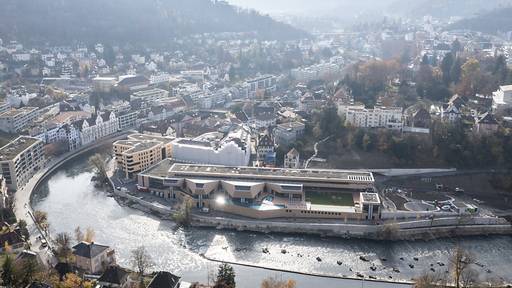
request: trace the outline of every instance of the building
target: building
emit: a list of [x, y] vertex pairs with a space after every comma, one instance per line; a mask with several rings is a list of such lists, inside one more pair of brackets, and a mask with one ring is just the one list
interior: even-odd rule
[[251, 116], [249, 119], [249, 125], [257, 130], [270, 127], [275, 126], [277, 121], [277, 114], [274, 107], [270, 103], [266, 102], [253, 107]]
[[6, 101], [0, 101], [0, 114], [7, 111], [11, 108], [10, 104]]
[[275, 137], [275, 141], [277, 145], [282, 145], [286, 146], [293, 143], [300, 137], [304, 134], [305, 128], [305, 124], [298, 122], [288, 122], [286, 123], [278, 124], [274, 131]]
[[130, 274], [131, 272], [123, 268], [116, 265], [110, 265], [105, 271], [98, 279], [97, 281], [100, 287], [117, 288], [127, 288], [132, 286], [135, 282], [130, 279]]
[[402, 117], [403, 119], [403, 113], [402, 108], [396, 107], [375, 107], [372, 109], [367, 109], [363, 106], [341, 105], [338, 108], [339, 115], [345, 118], [345, 122], [355, 127], [368, 128], [384, 128], [396, 130], [401, 130], [403, 126]]
[[44, 166], [45, 159], [43, 151], [43, 142], [36, 138], [24, 136], [20, 136], [0, 149], [0, 163], [2, 170], [2, 174], [5, 179], [8, 189], [15, 191], [24, 186], [36, 172]]
[[274, 167], [276, 164], [276, 156], [275, 145], [274, 140], [271, 134], [267, 130], [266, 132], [258, 136], [256, 146], [256, 155], [257, 159], [256, 159], [260, 166], [270, 167]]
[[0, 207], [1, 209], [6, 208], [6, 205], [8, 197], [8, 190], [6, 180], [3, 176], [3, 175], [0, 174]]
[[119, 123], [119, 130], [123, 130], [134, 127], [137, 125], [137, 121], [139, 113], [139, 111], [129, 111], [125, 112], [119, 113], [118, 119]]
[[113, 147], [118, 167], [123, 170], [126, 178], [132, 178], [137, 174], [158, 163], [164, 159], [171, 156], [172, 146], [171, 142], [175, 139], [174, 138], [160, 137], [141, 134], [133, 134], [128, 136], [128, 140], [119, 140], [113, 143]]
[[95, 92], [106, 93], [108, 93], [112, 91], [115, 86], [118, 80], [114, 77], [96, 77], [92, 79], [93, 84], [93, 88]]
[[4, 132], [11, 133], [17, 133], [21, 131], [29, 125], [35, 118], [39, 116], [38, 108], [34, 107], [25, 107], [17, 109], [12, 109], [4, 112], [0, 114], [0, 130]]
[[364, 213], [367, 220], [371, 220], [380, 219], [381, 207], [381, 202], [378, 194], [377, 193], [373, 193], [361, 192], [360, 195], [360, 202], [362, 209], [363, 215]]
[[448, 104], [447, 106], [443, 107], [441, 114], [441, 118], [443, 121], [453, 123], [461, 119], [462, 115], [462, 114], [457, 106], [452, 104]]
[[496, 119], [491, 113], [487, 112], [482, 114], [475, 117], [475, 124], [473, 128], [476, 133], [478, 134], [485, 135], [489, 135], [497, 132], [499, 128], [499, 127], [498, 123]]
[[134, 92], [130, 97], [130, 101], [138, 101], [142, 103], [150, 103], [154, 102], [158, 100], [167, 98], [169, 96], [169, 92], [165, 90], [157, 88], [153, 88], [153, 89], [146, 90], [142, 90], [137, 92]]
[[185, 285], [181, 285], [181, 277], [176, 276], [171, 273], [163, 271], [160, 271], [155, 274], [151, 281], [148, 285], [147, 288], [171, 288], [190, 287]]
[[75, 258], [75, 266], [79, 269], [83, 270], [86, 274], [100, 274], [104, 272], [108, 266], [114, 265], [116, 264], [115, 255], [115, 251], [108, 246], [102, 245], [97, 244], [93, 242], [90, 243], [86, 242], [82, 242], [72, 247]]
[[221, 166], [173, 163], [169, 158], [138, 175], [138, 186], [141, 191], [145, 191], [160, 195], [166, 198], [189, 200], [198, 208], [208, 207], [215, 210], [247, 217], [261, 219], [289, 217], [300, 218], [311, 218], [364, 219], [368, 216], [368, 212], [364, 213], [358, 205], [348, 206], [323, 205], [307, 201], [307, 196], [323, 193], [326, 200], [335, 197], [349, 197], [355, 203], [360, 201], [360, 192], [373, 189], [374, 179], [371, 172], [361, 171], [309, 169], [295, 169]]
[[512, 108], [512, 85], [509, 85], [505, 86], [500, 86], [498, 90], [495, 92], [493, 92], [493, 102], [492, 106], [495, 113], [502, 113], [506, 110]]
[[129, 92], [146, 89], [149, 87], [150, 81], [149, 79], [144, 76], [136, 75], [129, 75], [125, 76], [120, 76], [119, 78], [119, 82], [116, 84], [116, 88], [124, 92]]
[[221, 165], [242, 166], [246, 166], [250, 164], [251, 144], [250, 133], [241, 127], [239, 130], [229, 132], [226, 136], [215, 133], [209, 133], [193, 139], [187, 139], [183, 138], [177, 139], [172, 142], [172, 159], [189, 163]]
[[246, 92], [246, 98], [255, 99], [253, 98], [259, 97], [261, 98], [267, 94], [270, 94], [276, 91], [277, 88], [276, 83], [276, 77], [272, 75], [265, 75], [246, 81], [245, 85], [246, 89], [245, 94]]
[[84, 145], [94, 142], [102, 138], [115, 133], [119, 131], [119, 120], [113, 112], [108, 111], [104, 112], [100, 112], [95, 114], [90, 118], [85, 120], [81, 120], [74, 123], [75, 126], [79, 129], [80, 133], [81, 144]]
[[291, 71], [291, 75], [295, 80], [300, 82], [307, 83], [317, 80], [328, 80], [339, 75], [342, 70], [340, 66], [333, 63], [320, 63], [312, 66], [293, 69]]
[[284, 168], [295, 169], [299, 169], [300, 167], [300, 155], [298, 151], [294, 148], [293, 148], [285, 155], [284, 162]]

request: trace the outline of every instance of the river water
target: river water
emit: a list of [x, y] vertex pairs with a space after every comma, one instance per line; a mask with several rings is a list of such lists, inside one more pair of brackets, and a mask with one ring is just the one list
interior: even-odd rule
[[[438, 273], [446, 273], [451, 251], [459, 245], [474, 255], [485, 267], [474, 266], [482, 279], [504, 279], [511, 283], [510, 265], [512, 261], [512, 237], [501, 236], [478, 237], [408, 242], [385, 242], [314, 237], [310, 236], [275, 234], [268, 235], [245, 232], [223, 231], [212, 229], [176, 229], [171, 221], [165, 221], [131, 208], [121, 206], [91, 183], [92, 172], [85, 155], [63, 166], [46, 180], [32, 197], [33, 209], [48, 212], [51, 233], [67, 232], [72, 234], [76, 226], [93, 228], [96, 232], [95, 242], [115, 247], [118, 261], [123, 266], [130, 267], [130, 251], [143, 244], [156, 262], [154, 269], [166, 270], [182, 276], [185, 280], [207, 282], [208, 272], [216, 270], [218, 263], [207, 261], [200, 254], [212, 259], [313, 274], [354, 277], [356, 272], [374, 276], [384, 280], [388, 279], [405, 281], [434, 269]], [[291, 273], [284, 273], [235, 265], [239, 287], [258, 287], [262, 279], [268, 276], [297, 280], [298, 287], [361, 287], [399, 287], [401, 285], [314, 277]], [[270, 254], [262, 254], [262, 248], [269, 248]], [[359, 256], [366, 256], [370, 261], [360, 261]], [[400, 273], [393, 272], [392, 268], [398, 268]], [[447, 264], [439, 267], [438, 261]], [[283, 248], [288, 253], [282, 254]]]

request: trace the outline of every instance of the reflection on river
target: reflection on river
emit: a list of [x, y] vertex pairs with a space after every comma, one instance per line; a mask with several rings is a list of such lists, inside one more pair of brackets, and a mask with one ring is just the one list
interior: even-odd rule
[[[143, 244], [153, 257], [157, 269], [167, 270], [183, 275], [186, 280], [206, 281], [208, 268], [214, 270], [217, 264], [206, 261], [198, 255], [202, 253], [210, 258], [301, 272], [340, 276], [355, 276], [356, 272], [376, 276], [381, 279], [408, 280], [432, 268], [438, 272], [444, 273], [448, 266], [440, 267], [437, 262], [448, 263], [449, 252], [458, 244], [474, 254], [480, 263], [484, 264], [485, 268], [477, 267], [483, 278], [504, 278], [510, 282], [509, 264], [512, 260], [512, 237], [481, 237], [432, 241], [400, 242], [383, 242], [326, 238], [292, 235], [267, 235], [244, 232], [222, 231], [211, 229], [200, 229], [176, 230], [172, 222], [164, 221], [127, 207], [120, 206], [116, 201], [94, 187], [91, 183], [92, 173], [87, 163], [87, 158], [83, 157], [64, 166], [48, 179], [33, 196], [32, 202], [34, 209], [48, 211], [51, 233], [64, 232], [72, 233], [75, 227], [92, 227], [96, 232], [96, 242], [115, 247], [119, 264], [129, 267], [130, 250]], [[283, 277], [296, 279], [301, 287], [320, 285], [326, 287], [355, 287], [361, 287], [361, 283], [356, 281], [326, 279], [285, 273]], [[236, 266], [240, 287], [256, 287], [263, 277], [277, 274], [266, 270]], [[365, 287], [397, 287], [396, 283], [391, 285], [365, 282]], [[371, 261], [365, 262], [358, 258], [364, 254]], [[261, 253], [264, 247], [269, 248], [270, 254]], [[392, 268], [399, 268], [400, 273], [393, 272]], [[286, 254], [281, 253], [282, 248], [287, 250]], [[375, 271], [369, 268], [373, 265], [376, 267]], [[410, 268], [408, 264], [413, 264], [415, 268]], [[489, 268], [491, 273], [484, 272]]]

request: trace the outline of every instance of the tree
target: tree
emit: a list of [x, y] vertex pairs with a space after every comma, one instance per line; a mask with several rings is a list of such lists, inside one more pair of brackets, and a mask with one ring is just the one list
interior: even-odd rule
[[85, 234], [83, 238], [83, 241], [90, 243], [94, 241], [95, 235], [95, 231], [90, 227], [89, 226], [86, 230]]
[[58, 233], [55, 240], [56, 244], [56, 255], [59, 260], [66, 262], [68, 262], [71, 257], [72, 253], [71, 244], [71, 237], [66, 233]]
[[25, 239], [26, 240], [28, 240], [30, 235], [29, 236], [29, 232], [27, 228], [27, 224], [25, 220], [19, 220], [18, 222], [18, 226], [20, 230], [22, 235]]
[[80, 242], [84, 241], [84, 235], [81, 230], [80, 226], [77, 226], [74, 231], [75, 240], [76, 242]]
[[35, 210], [33, 214], [35, 222], [41, 229], [47, 232], [48, 232], [49, 225], [48, 222], [48, 216], [46, 212], [38, 210]]
[[279, 280], [274, 277], [271, 277], [264, 279], [261, 284], [261, 288], [295, 288], [296, 286], [296, 282], [293, 280]]
[[139, 274], [139, 278], [142, 285], [144, 275], [147, 271], [153, 267], [153, 262], [151, 257], [147, 251], [144, 246], [139, 246], [139, 247], [131, 251], [131, 262], [134, 269], [136, 269], [137, 273]]
[[417, 288], [432, 288], [445, 287], [447, 281], [446, 277], [442, 274], [434, 273], [427, 273], [423, 275], [422, 275], [415, 280], [414, 287]]
[[4, 260], [4, 262], [2, 266], [2, 272], [1, 276], [3, 283], [4, 286], [11, 287], [12, 284], [13, 286], [14, 280], [14, 266], [13, 261], [11, 257], [11, 255], [7, 254]]
[[474, 261], [471, 255], [462, 249], [461, 247], [457, 246], [454, 251], [450, 259], [450, 265], [454, 282], [457, 288], [468, 287], [464, 285], [470, 282], [469, 279], [474, 279], [474, 271], [470, 270], [470, 266]]
[[235, 274], [234, 270], [232, 266], [226, 263], [219, 265], [219, 268], [216, 281], [214, 287], [215, 288], [234, 288], [236, 287], [235, 278]]
[[440, 66], [442, 73], [443, 83], [448, 86], [452, 83], [451, 75], [450, 72], [454, 64], [455, 60], [452, 53], [447, 53], [443, 59], [441, 63], [441, 68]]
[[14, 281], [22, 287], [25, 287], [31, 283], [36, 279], [38, 274], [42, 270], [38, 263], [35, 259], [25, 259], [27, 260], [22, 260], [18, 262], [15, 266]]
[[172, 218], [179, 226], [186, 227], [190, 225], [192, 218], [191, 209], [192, 211], [192, 204], [191, 200], [187, 199], [186, 199], [181, 203], [179, 211], [173, 215], [172, 214]]
[[89, 160], [90, 163], [94, 168], [98, 183], [105, 183], [108, 179], [105, 162], [103, 158], [100, 154], [96, 153], [98, 154], [93, 155]]

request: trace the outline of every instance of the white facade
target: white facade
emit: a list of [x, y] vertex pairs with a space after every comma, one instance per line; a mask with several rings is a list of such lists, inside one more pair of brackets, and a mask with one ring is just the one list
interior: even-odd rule
[[506, 86], [500, 86], [498, 91], [494, 92], [493, 93], [493, 110], [498, 113], [503, 111], [505, 109], [512, 108], [512, 85], [508, 85]]
[[151, 102], [156, 101], [160, 99], [164, 99], [168, 97], [169, 96], [169, 92], [165, 90], [157, 88], [152, 89], [140, 91], [133, 93], [130, 97], [130, 101], [134, 101], [138, 100], [144, 102]]
[[284, 161], [284, 168], [295, 169], [299, 169], [300, 167], [300, 156], [298, 151], [294, 148], [288, 152], [285, 156]]
[[442, 120], [448, 122], [452, 122], [452, 123], [457, 121], [462, 118], [461, 117], [462, 115], [458, 108], [454, 105], [449, 105], [449, 106], [442, 110], [441, 117]]
[[39, 115], [38, 108], [34, 107], [24, 107], [19, 109], [13, 109], [3, 112], [0, 116], [0, 130], [9, 133], [15, 133], [19, 132], [25, 128], [29, 124]]
[[291, 71], [291, 75], [294, 79], [298, 81], [307, 83], [311, 81], [318, 80], [326, 80], [340, 74], [341, 70], [340, 66], [332, 63], [320, 63], [322, 64], [313, 65], [308, 67], [292, 69]]
[[245, 166], [249, 165], [250, 161], [251, 150], [250, 133], [242, 129], [237, 132], [223, 139], [221, 143], [217, 144], [204, 141], [197, 141], [186, 139], [177, 139], [172, 142], [172, 158], [181, 161], [198, 164], [224, 165], [227, 166]]
[[338, 112], [340, 116], [344, 116], [346, 122], [355, 127], [370, 128], [384, 128], [397, 130], [401, 130], [403, 126], [402, 117], [403, 119], [403, 113], [402, 108], [396, 107], [374, 107], [374, 109], [367, 109], [363, 106], [352, 106], [340, 105], [338, 108]]
[[89, 119], [82, 122], [80, 127], [78, 127], [80, 130], [80, 137], [82, 145], [86, 145], [104, 137], [116, 133], [119, 129], [119, 121], [115, 114], [111, 112], [107, 112], [102, 114], [94, 116], [94, 117]]

